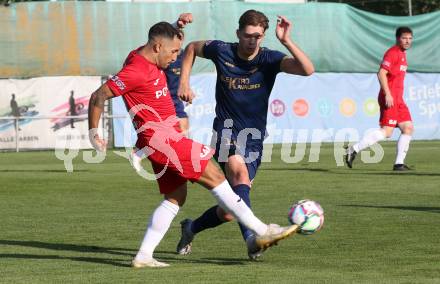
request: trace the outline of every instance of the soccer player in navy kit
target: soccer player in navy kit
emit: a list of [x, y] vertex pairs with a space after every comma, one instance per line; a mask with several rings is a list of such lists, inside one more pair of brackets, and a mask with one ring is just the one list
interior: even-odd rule
[[181, 127], [182, 132], [186, 134], [188, 130], [189, 126], [188, 116], [184, 109], [184, 104], [180, 99], [177, 94], [179, 83], [183, 53], [183, 49], [177, 57], [176, 61], [171, 64], [168, 68], [164, 70], [167, 78], [168, 87], [176, 110], [176, 115], [179, 119], [180, 129]]
[[[276, 27], [276, 35], [279, 41], [285, 46], [292, 56], [287, 56], [281, 52], [260, 47], [268, 26], [269, 19], [262, 13], [254, 10], [248, 10], [239, 18], [239, 27], [237, 31], [238, 43], [227, 43], [217, 40], [192, 42], [187, 46], [183, 60], [179, 90], [179, 96], [185, 101], [191, 102], [193, 97], [189, 84], [189, 77], [192, 65], [196, 56], [210, 59], [214, 62], [217, 71], [216, 94], [216, 117], [213, 124], [213, 128], [216, 134], [213, 139], [216, 143], [216, 157], [235, 193], [250, 207], [250, 199], [249, 194], [252, 181], [260, 164], [266, 128], [269, 97], [278, 72], [308, 76], [314, 72], [313, 64], [304, 52], [291, 40], [290, 35], [292, 24], [284, 16], [278, 16], [278, 21]], [[186, 219], [181, 222], [182, 228], [182, 235], [177, 247], [177, 253], [184, 255], [190, 253], [194, 235], [206, 229], [215, 227], [234, 218], [218, 206], [213, 206], [195, 220]], [[240, 223], [242, 235], [246, 242], [250, 259], [256, 259], [263, 252], [255, 246], [255, 237], [252, 232]]]

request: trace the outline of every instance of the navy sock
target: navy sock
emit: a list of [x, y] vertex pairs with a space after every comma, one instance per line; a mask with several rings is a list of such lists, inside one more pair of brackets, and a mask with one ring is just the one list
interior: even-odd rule
[[201, 216], [192, 222], [191, 227], [191, 231], [195, 234], [200, 232], [206, 229], [212, 228], [222, 224], [224, 221], [219, 218], [217, 214], [217, 209], [218, 205], [215, 205], [209, 209], [204, 212]]
[[[249, 208], [251, 208], [250, 197], [250, 187], [244, 184], [240, 184], [233, 187], [233, 191], [244, 201]], [[253, 232], [246, 227], [240, 223], [239, 222], [239, 226], [244, 240], [246, 240], [249, 236], [253, 234]]]

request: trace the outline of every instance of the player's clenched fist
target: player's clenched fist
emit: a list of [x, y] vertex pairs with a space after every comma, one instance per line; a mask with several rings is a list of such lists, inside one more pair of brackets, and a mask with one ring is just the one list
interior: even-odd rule
[[193, 19], [192, 14], [190, 13], [181, 13], [177, 21], [177, 27], [183, 29], [187, 24], [192, 23]]

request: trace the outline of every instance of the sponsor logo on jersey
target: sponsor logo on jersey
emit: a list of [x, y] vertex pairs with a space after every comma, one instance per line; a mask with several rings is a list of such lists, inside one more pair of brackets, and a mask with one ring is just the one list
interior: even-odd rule
[[227, 84], [229, 89], [236, 90], [251, 90], [258, 89], [262, 86], [261, 85], [260, 83], [252, 84], [250, 82], [250, 78], [246, 77], [229, 77], [222, 75], [221, 75], [219, 79]]
[[157, 99], [158, 99], [162, 96], [166, 96], [168, 92], [168, 88], [165, 86], [162, 90], [158, 90], [155, 92], [156, 98]]
[[116, 75], [115, 74], [112, 78], [111, 76], [111, 80], [115, 82], [116, 86], [121, 90], [124, 90], [126, 87], [122, 80]]
[[155, 86], [157, 86], [159, 82], [160, 78], [157, 78], [153, 84]]
[[388, 61], [384, 60], [382, 63], [383, 66], [390, 67], [391, 65], [392, 64]]
[[224, 64], [229, 67], [234, 68], [235, 66], [235, 65], [229, 62], [225, 61], [224, 60]]
[[181, 68], [173, 68], [172, 67], [171, 72], [178, 76], [180, 76], [181, 70]]

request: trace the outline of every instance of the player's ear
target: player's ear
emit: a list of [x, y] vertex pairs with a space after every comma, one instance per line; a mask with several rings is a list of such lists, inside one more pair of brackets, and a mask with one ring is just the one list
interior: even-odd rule
[[160, 41], [156, 41], [153, 46], [153, 50], [155, 53], [159, 53], [161, 49], [162, 45], [162, 42]]
[[237, 38], [240, 38], [240, 32], [238, 28], [236, 31], [236, 34]]

